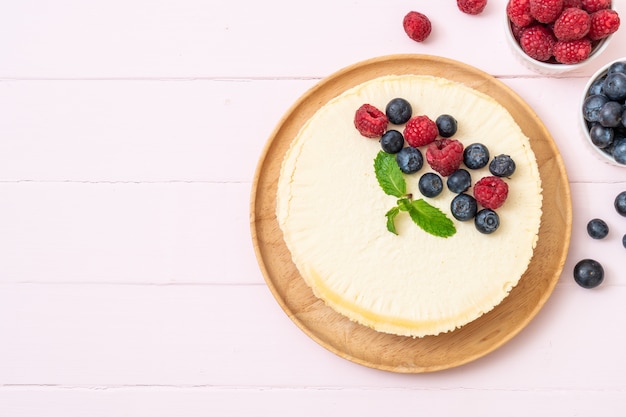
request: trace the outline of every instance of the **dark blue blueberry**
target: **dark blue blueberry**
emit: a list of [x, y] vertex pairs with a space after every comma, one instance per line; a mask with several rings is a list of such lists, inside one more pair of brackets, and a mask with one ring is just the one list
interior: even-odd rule
[[516, 166], [515, 162], [513, 160], [509, 155], [502, 154], [495, 157], [494, 158], [489, 165], [489, 171], [494, 175], [500, 177], [509, 177], [515, 172]]
[[615, 141], [612, 150], [612, 155], [615, 161], [621, 164], [626, 165], [626, 138]]
[[466, 221], [470, 220], [476, 216], [477, 210], [477, 203], [474, 197], [464, 193], [461, 193], [454, 197], [451, 203], [451, 213], [457, 220], [462, 221]]
[[609, 228], [606, 222], [601, 219], [596, 218], [589, 221], [587, 225], [587, 231], [590, 237], [594, 239], [602, 239], [606, 237], [609, 232]]
[[626, 248], [626, 234], [625, 234], [622, 239], [623, 246]]
[[418, 171], [422, 168], [423, 164], [423, 156], [420, 150], [416, 148], [412, 147], [403, 147], [396, 155], [396, 160], [402, 172], [406, 174], [410, 174], [414, 173]]
[[404, 139], [403, 134], [396, 130], [387, 130], [383, 135], [380, 140], [381, 148], [386, 152], [391, 154], [395, 154], [399, 152], [404, 146]]
[[626, 108], [625, 108], [622, 114], [622, 118], [621, 123], [622, 123], [622, 127], [626, 128]]
[[623, 112], [623, 108], [622, 104], [616, 101], [607, 101], [600, 109], [598, 113], [598, 122], [602, 125], [606, 127], [616, 127], [621, 124], [622, 116]]
[[616, 210], [621, 216], [625, 216], [626, 218], [626, 191], [623, 191], [617, 195], [614, 201], [614, 206]]
[[603, 94], [607, 96], [611, 100], [620, 101], [624, 101], [626, 98], [626, 74], [619, 72], [615, 72], [607, 75], [602, 87], [603, 91]]
[[457, 130], [457, 120], [450, 115], [446, 114], [441, 114], [443, 115], [438, 116], [435, 122], [438, 129], [439, 135], [445, 138], [449, 138], [455, 134]]
[[427, 172], [421, 176], [418, 183], [418, 187], [420, 191], [424, 196], [429, 197], [435, 197], [439, 195], [443, 189], [443, 182], [440, 176], [432, 172]]
[[477, 212], [474, 218], [475, 228], [480, 232], [484, 234], [490, 234], [494, 232], [498, 229], [500, 223], [498, 214], [494, 211], [490, 209], [485, 208]]
[[457, 170], [447, 177], [447, 188], [454, 193], [461, 193], [467, 190], [471, 185], [471, 177], [470, 173], [466, 170], [461, 168]]
[[617, 72], [626, 74], [626, 61], [619, 61], [612, 63], [609, 67], [607, 73], [608, 74], [616, 73]]
[[601, 94], [595, 94], [589, 96], [584, 100], [582, 109], [583, 113], [583, 117], [590, 122], [597, 122], [599, 119], [599, 113], [602, 106], [610, 100], [607, 97]]
[[597, 78], [590, 86], [588, 92], [589, 95], [600, 94], [604, 93], [603, 92], [603, 87], [606, 76], [604, 76]]
[[412, 107], [410, 103], [405, 99], [401, 98], [394, 98], [387, 104], [385, 112], [388, 119], [390, 123], [398, 125], [404, 124], [411, 118], [412, 114]]
[[465, 147], [463, 155], [464, 164], [470, 169], [479, 169], [487, 165], [489, 161], [490, 157], [489, 151], [486, 146], [480, 143], [474, 143]]
[[590, 259], [583, 259], [576, 264], [573, 271], [573, 275], [576, 282], [578, 284], [582, 287], [587, 289], [594, 288], [601, 284], [604, 278], [604, 271], [602, 265], [597, 261]]
[[600, 148], [604, 149], [608, 147], [613, 143], [614, 137], [614, 132], [613, 128], [605, 127], [598, 123], [594, 123], [589, 130], [590, 139], [594, 145]]

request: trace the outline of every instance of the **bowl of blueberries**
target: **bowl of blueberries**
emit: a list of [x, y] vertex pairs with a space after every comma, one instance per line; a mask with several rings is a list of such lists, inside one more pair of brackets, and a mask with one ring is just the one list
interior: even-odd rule
[[588, 81], [583, 92], [581, 111], [579, 118], [584, 137], [594, 153], [604, 161], [612, 165], [626, 167], [626, 58], [622, 58], [607, 64], [598, 70]]

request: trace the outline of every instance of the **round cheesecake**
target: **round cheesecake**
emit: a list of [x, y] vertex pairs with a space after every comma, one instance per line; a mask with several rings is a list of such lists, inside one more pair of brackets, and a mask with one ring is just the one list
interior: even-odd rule
[[[336, 311], [356, 322], [382, 332], [405, 336], [420, 337], [452, 331], [474, 320], [497, 306], [517, 284], [529, 265], [537, 242], [542, 210], [542, 192], [538, 166], [529, 141], [508, 111], [492, 98], [463, 84], [437, 77], [416, 75], [391, 75], [374, 79], [349, 89], [324, 105], [306, 122], [292, 142], [282, 164], [277, 191], [277, 219], [294, 264], [315, 295]], [[426, 232], [415, 224], [407, 213], [400, 213], [395, 220], [396, 235], [388, 230], [386, 213], [398, 203], [398, 198], [385, 194], [377, 179], [373, 161], [381, 150], [380, 140], [364, 138], [354, 126], [355, 111], [363, 104], [370, 104], [384, 111], [388, 102], [397, 97], [408, 99], [415, 115], [425, 115], [434, 121], [440, 114], [449, 114], [458, 121], [458, 129], [453, 138], [465, 145], [482, 142], [493, 156], [507, 154], [516, 162], [515, 172], [505, 180], [510, 190], [504, 204], [496, 210], [501, 226], [492, 234], [479, 233], [472, 221], [458, 221], [450, 213], [450, 203], [455, 195], [445, 185], [442, 193], [432, 199], [419, 194], [418, 181], [421, 175], [432, 170], [427, 163], [416, 173], [405, 176], [407, 192], [437, 208], [453, 222], [456, 231], [451, 237], [440, 237]], [[473, 184], [490, 173], [486, 167], [470, 171]], [[388, 128], [402, 131], [403, 127], [390, 124]]]

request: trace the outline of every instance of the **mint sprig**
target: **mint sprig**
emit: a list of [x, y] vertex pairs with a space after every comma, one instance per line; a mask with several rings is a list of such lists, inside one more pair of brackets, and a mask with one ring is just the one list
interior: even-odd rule
[[446, 238], [456, 234], [456, 229], [453, 222], [440, 210], [422, 199], [413, 200], [411, 194], [407, 194], [405, 178], [396, 161], [395, 156], [380, 150], [374, 161], [374, 167], [377, 180], [383, 191], [387, 194], [398, 198], [397, 205], [389, 210], [386, 214], [387, 221], [386, 223], [388, 231], [397, 235], [398, 234], [395, 224], [395, 219], [400, 212], [407, 212], [415, 224], [428, 233], [437, 236]]

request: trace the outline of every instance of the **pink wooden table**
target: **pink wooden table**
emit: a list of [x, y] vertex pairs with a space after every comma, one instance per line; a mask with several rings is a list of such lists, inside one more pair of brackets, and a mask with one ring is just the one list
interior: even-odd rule
[[[479, 17], [460, 14], [454, 1], [294, 1], [118, 0], [100, 2], [24, 0], [4, 3], [0, 23], [0, 417], [310, 416], [403, 414], [437, 416], [624, 416], [626, 401], [626, 250], [620, 245], [626, 222], [613, 208], [613, 198], [626, 188], [626, 170], [595, 161], [584, 147], [577, 123], [578, 102], [588, 77], [603, 64], [626, 55], [626, 27], [619, 32], [601, 58], [584, 69], [556, 78], [529, 72], [512, 57], [503, 35], [504, 0], [492, 0]], [[430, 374], [402, 375], [362, 367], [332, 354], [312, 341], [290, 321], [270, 294], [255, 259], [249, 228], [249, 203], [253, 176], [262, 148], [281, 116], [301, 94], [338, 69], [369, 58], [398, 53], [434, 54], [464, 62], [496, 76], [530, 104], [554, 136], [567, 168], [573, 200], [572, 240], [567, 262], [552, 297], [531, 324], [502, 348], [468, 365]], [[572, 280], [573, 264], [588, 256], [603, 263], [608, 277], [600, 288], [585, 291]], [[402, 17], [411, 9], [425, 12], [433, 22], [432, 36], [421, 45], [408, 39], [401, 28]], [[605, 218], [612, 230], [607, 240], [593, 241], [586, 235], [585, 222], [594, 217]], [[614, 0], [616, 10], [626, 16], [626, 0]]]

